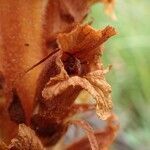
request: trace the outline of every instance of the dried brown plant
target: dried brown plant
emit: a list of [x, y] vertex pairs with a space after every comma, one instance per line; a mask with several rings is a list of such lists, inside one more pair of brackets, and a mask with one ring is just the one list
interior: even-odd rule
[[[103, 51], [103, 43], [116, 33], [115, 28], [108, 26], [101, 30], [96, 30], [87, 24], [81, 24], [88, 13], [91, 5], [97, 2], [101, 2], [105, 4], [106, 8], [106, 12], [114, 18], [113, 8], [114, 6], [114, 0], [42, 0], [0, 0], [0, 138], [0, 150], [39, 150], [54, 149], [74, 150], [81, 149], [81, 147], [85, 150], [107, 150], [115, 138], [118, 125], [114, 123], [116, 119], [112, 113], [111, 87], [104, 78], [109, 69], [104, 69], [101, 58]], [[84, 120], [75, 119], [73, 116], [89, 110], [96, 111], [98, 117], [103, 120], [107, 120], [107, 125], [104, 131], [96, 131]], [[62, 142], [68, 128], [72, 124], [81, 127], [85, 132], [87, 136], [68, 145]], [[82, 90], [86, 91], [96, 100], [94, 104], [85, 103], [81, 104], [74, 103]], [[60, 144], [61, 148], [56, 147]]]

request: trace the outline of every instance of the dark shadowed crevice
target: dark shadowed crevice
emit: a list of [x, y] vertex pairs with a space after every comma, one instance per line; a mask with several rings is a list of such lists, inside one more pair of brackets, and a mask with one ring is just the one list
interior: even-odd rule
[[12, 91], [12, 101], [8, 109], [9, 115], [11, 120], [19, 124], [21, 123], [25, 123], [26, 122], [25, 119], [26, 121], [25, 117], [25, 113], [23, 108], [19, 97], [16, 90], [14, 88]]

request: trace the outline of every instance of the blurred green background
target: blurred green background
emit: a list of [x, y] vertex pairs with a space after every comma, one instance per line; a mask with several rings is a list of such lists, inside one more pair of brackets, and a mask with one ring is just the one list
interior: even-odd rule
[[[103, 58], [105, 66], [109, 64], [113, 65], [112, 71], [107, 75], [107, 79], [112, 86], [113, 92], [113, 97], [114, 107], [115, 111], [119, 117], [121, 127], [118, 138], [122, 138], [131, 149], [142, 150], [150, 150], [150, 86], [150, 28], [150, 0], [117, 0], [115, 10], [117, 17], [116, 21], [111, 20], [108, 16], [104, 15], [103, 5], [99, 4], [95, 4], [92, 8], [91, 12], [88, 18], [89, 21], [93, 17], [95, 21], [93, 22], [92, 26], [97, 29], [102, 28], [108, 25], [114, 26], [118, 30], [118, 35], [110, 39], [105, 46], [105, 52]], [[121, 147], [116, 149], [120, 149], [118, 150], [130, 149]]]

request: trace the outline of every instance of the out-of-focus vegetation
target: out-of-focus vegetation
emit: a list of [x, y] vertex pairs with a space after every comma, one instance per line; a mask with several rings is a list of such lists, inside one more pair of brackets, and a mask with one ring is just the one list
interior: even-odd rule
[[[105, 49], [104, 57], [105, 66], [108, 64], [113, 64], [113, 68], [111, 72], [106, 76], [112, 86], [113, 92], [113, 100], [115, 107], [114, 109], [119, 117], [119, 119], [121, 126], [120, 132], [120, 136], [124, 138], [132, 149], [141, 150], [150, 150], [150, 90], [150, 31], [150, 0], [118, 0], [116, 6], [115, 11], [118, 19], [115, 22], [105, 15], [103, 13], [102, 5], [98, 4], [93, 6], [88, 20], [93, 17], [95, 21], [92, 23], [93, 27], [98, 29], [107, 25], [111, 25], [115, 27], [118, 31], [118, 35], [107, 42]], [[124, 149], [122, 147], [120, 150]]]

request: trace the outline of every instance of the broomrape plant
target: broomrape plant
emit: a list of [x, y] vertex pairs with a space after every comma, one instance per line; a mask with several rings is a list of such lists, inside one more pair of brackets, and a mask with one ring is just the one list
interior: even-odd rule
[[[91, 5], [96, 2], [101, 2], [105, 4], [106, 8], [106, 13], [110, 14], [115, 20], [115, 16], [113, 12], [114, 0], [42, 0], [13, 0], [0, 0], [0, 132], [1, 134], [0, 149], [5, 150], [40, 150], [53, 149], [76, 150], [82, 149], [87, 150], [91, 148], [93, 150], [107, 150], [115, 138], [118, 127], [115, 116], [112, 112], [111, 87], [105, 79], [105, 74], [110, 70], [103, 68], [101, 57], [103, 53], [103, 43], [116, 33], [115, 28], [108, 26], [103, 29], [96, 31], [90, 25], [82, 23], [88, 12]], [[107, 124], [106, 129], [95, 131], [85, 120], [75, 119], [73, 116], [89, 110], [95, 110], [98, 117], [103, 120], [106, 120]], [[62, 140], [68, 128], [72, 124], [80, 127], [85, 130], [87, 137], [86, 136], [69, 144], [65, 144]], [[96, 102], [92, 104], [87, 103], [79, 104], [74, 102], [82, 90], [88, 91]], [[60, 144], [62, 148], [55, 148]]]

